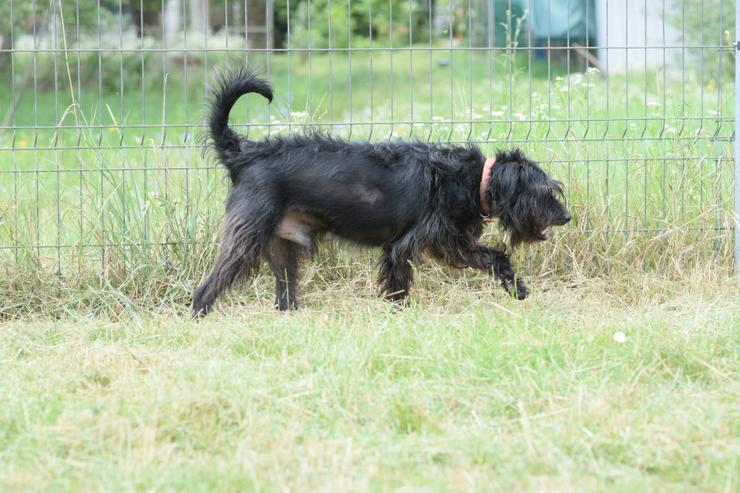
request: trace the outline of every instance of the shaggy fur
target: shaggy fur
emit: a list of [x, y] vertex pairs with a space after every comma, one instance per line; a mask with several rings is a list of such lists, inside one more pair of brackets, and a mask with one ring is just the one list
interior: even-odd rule
[[[413, 278], [412, 264], [424, 251], [453, 266], [468, 266], [487, 271], [499, 279], [504, 289], [518, 299], [524, 299], [529, 291], [516, 275], [506, 251], [478, 244], [484, 226], [479, 189], [485, 158], [475, 145], [442, 147], [428, 142], [348, 142], [317, 133], [252, 141], [234, 132], [228, 125], [228, 114], [240, 95], [255, 92], [272, 101], [271, 85], [249, 72], [241, 71], [222, 78], [211, 105], [210, 132], [211, 145], [232, 179], [226, 205], [221, 249], [211, 274], [193, 293], [193, 315], [207, 314], [220, 294], [239, 277], [255, 273], [262, 257], [267, 259], [276, 279], [276, 304], [279, 309], [297, 308], [297, 279], [300, 256], [315, 252], [317, 235], [327, 232], [364, 245], [381, 247], [380, 281], [385, 298], [396, 302], [406, 298]], [[498, 152], [485, 198], [491, 205], [491, 214], [510, 235], [512, 245], [544, 239], [546, 227], [568, 223], [570, 216], [558, 198], [562, 193], [560, 186], [519, 150]]]

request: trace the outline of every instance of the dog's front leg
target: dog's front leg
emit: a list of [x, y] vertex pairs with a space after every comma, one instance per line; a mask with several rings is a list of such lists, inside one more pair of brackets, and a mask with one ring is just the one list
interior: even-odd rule
[[517, 277], [509, 257], [505, 252], [478, 244], [473, 245], [473, 246], [459, 250], [460, 260], [469, 266], [492, 273], [496, 278], [500, 280], [503, 288], [517, 299], [522, 300], [526, 298], [529, 293], [527, 288], [521, 279]]

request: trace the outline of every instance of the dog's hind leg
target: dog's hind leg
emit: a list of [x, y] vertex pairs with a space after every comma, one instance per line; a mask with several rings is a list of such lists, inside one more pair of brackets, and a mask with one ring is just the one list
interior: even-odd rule
[[276, 305], [279, 310], [298, 309], [297, 294], [298, 263], [301, 247], [297, 244], [291, 241], [281, 238], [276, 237], [270, 244], [268, 252], [268, 258], [270, 266], [275, 276], [276, 282]]
[[194, 291], [192, 311], [193, 316], [205, 315], [210, 311], [218, 296], [241, 276], [256, 273], [259, 263], [276, 228], [279, 217], [277, 208], [268, 203], [261, 203], [251, 201], [246, 204], [239, 202], [233, 207], [228, 206], [223, 225], [223, 238], [221, 248], [212, 271], [206, 280]]
[[379, 278], [381, 285], [383, 297], [388, 301], [397, 302], [403, 301], [408, 295], [411, 284], [413, 280], [413, 271], [411, 263], [414, 259], [416, 251], [411, 242], [402, 240], [384, 245], [380, 262], [380, 274]]

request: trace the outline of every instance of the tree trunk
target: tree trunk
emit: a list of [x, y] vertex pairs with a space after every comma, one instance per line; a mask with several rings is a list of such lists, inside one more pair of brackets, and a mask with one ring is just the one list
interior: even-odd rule
[[178, 34], [182, 28], [182, 15], [181, 0], [167, 0], [163, 14], [163, 36], [166, 46], [171, 46], [175, 44], [178, 39]]
[[210, 28], [208, 6], [207, 0], [189, 0], [190, 7], [189, 12], [189, 19], [190, 29], [194, 32], [207, 34]]
[[12, 52], [8, 51], [12, 48], [11, 37], [10, 32], [0, 32], [0, 36], [2, 36], [2, 42], [0, 47], [3, 51], [0, 54], [0, 69], [4, 72], [6, 68], [10, 66]]
[[247, 28], [249, 44], [253, 47], [271, 49], [273, 46], [273, 33], [274, 11], [273, 7], [274, 0], [249, 0], [247, 3]]

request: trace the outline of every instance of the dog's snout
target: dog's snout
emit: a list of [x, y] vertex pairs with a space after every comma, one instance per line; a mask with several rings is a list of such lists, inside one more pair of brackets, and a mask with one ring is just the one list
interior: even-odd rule
[[569, 212], [566, 211], [563, 216], [564, 225], [571, 221], [571, 216]]

